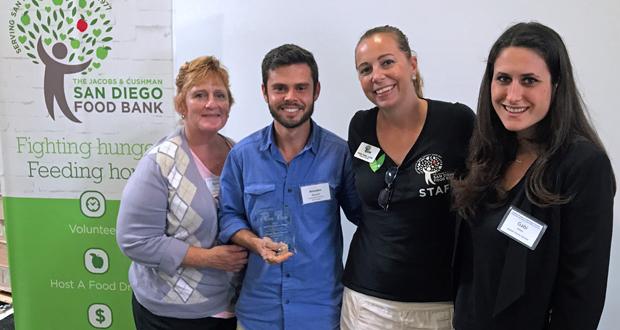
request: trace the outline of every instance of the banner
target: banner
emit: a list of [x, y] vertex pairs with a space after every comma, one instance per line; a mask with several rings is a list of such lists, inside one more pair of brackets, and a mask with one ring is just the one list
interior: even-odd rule
[[122, 189], [142, 154], [155, 142], [173, 129], [176, 117], [173, 107], [173, 77], [171, 24], [172, 6], [171, 0], [137, 1], [73, 0], [11, 0], [0, 14], [1, 29], [0, 50], [2, 80], [0, 84], [0, 122], [3, 177], [2, 183], [16, 328], [22, 329], [133, 329], [130, 288], [127, 279], [129, 261], [118, 249], [115, 239], [116, 218]]

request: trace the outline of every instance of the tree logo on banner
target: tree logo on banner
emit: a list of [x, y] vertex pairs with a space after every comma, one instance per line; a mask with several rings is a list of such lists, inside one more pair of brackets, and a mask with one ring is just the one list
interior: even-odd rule
[[46, 108], [51, 118], [55, 120], [54, 111], [54, 99], [65, 116], [72, 121], [78, 123], [82, 123], [72, 112], [67, 103], [64, 86], [64, 75], [80, 73], [84, 75], [101, 67], [101, 63], [107, 58], [111, 49], [109, 45], [113, 38], [110, 34], [113, 28], [111, 22], [106, 13], [111, 10], [110, 4], [104, 0], [52, 0], [42, 1], [33, 0], [22, 2], [18, 0], [11, 9], [9, 24], [9, 39], [14, 50], [19, 54], [23, 52], [35, 63], [45, 66], [44, 83], [44, 93]]

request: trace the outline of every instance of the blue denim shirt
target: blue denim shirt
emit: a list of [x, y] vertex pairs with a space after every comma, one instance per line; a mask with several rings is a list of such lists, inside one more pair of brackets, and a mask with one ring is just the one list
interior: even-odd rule
[[[290, 231], [293, 237], [294, 255], [282, 264], [270, 265], [264, 262], [259, 255], [251, 252], [236, 311], [239, 322], [247, 329], [338, 329], [342, 294], [342, 231], [340, 219], [340, 206], [351, 221], [357, 223], [360, 217], [361, 205], [355, 188], [350, 155], [346, 142], [332, 133], [312, 122], [312, 131], [306, 146], [287, 164], [284, 160], [275, 142], [272, 124], [242, 140], [230, 151], [221, 176], [221, 202], [220, 239], [226, 243], [239, 230], [248, 229], [261, 236], [261, 217], [265, 210], [288, 213], [290, 220]], [[303, 204], [301, 190], [304, 186], [328, 183], [331, 199], [312, 203]]]

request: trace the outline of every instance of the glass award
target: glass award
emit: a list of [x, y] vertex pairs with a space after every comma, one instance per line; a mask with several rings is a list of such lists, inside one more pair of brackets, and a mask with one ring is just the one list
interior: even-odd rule
[[288, 211], [279, 209], [279, 210], [268, 209], [264, 210], [260, 210], [257, 214], [257, 222], [260, 227], [259, 233], [261, 237], [269, 237], [272, 241], [277, 243], [281, 242], [287, 244], [289, 252], [294, 252], [295, 248], [295, 238], [292, 221]]

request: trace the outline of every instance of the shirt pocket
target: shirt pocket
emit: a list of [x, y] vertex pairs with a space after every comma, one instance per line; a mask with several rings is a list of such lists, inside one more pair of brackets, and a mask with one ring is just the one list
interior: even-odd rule
[[282, 203], [278, 203], [276, 199], [276, 185], [272, 183], [259, 183], [255, 184], [250, 184], [244, 187], [244, 200], [246, 207], [246, 212], [250, 217], [251, 222], [255, 218], [254, 214], [259, 210], [266, 209], [271, 209]]

